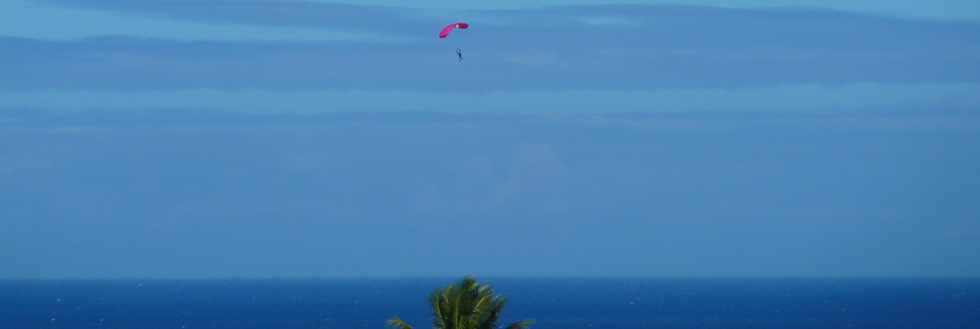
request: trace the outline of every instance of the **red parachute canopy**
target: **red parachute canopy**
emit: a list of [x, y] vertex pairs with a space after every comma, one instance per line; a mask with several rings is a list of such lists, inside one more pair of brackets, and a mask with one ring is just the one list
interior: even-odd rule
[[450, 24], [443, 28], [439, 34], [439, 38], [444, 38], [448, 37], [451, 32], [455, 29], [459, 29], [464, 30], [468, 28], [469, 28], [469, 24], [464, 22], [458, 22], [456, 23]]

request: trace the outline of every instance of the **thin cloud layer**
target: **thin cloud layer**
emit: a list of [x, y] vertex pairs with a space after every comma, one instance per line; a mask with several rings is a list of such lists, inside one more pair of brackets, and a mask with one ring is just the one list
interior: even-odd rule
[[568, 90], [652, 90], [662, 88], [719, 88], [797, 84], [886, 83], [952, 83], [977, 82], [980, 77], [980, 57], [969, 52], [942, 51], [934, 52], [927, 48], [897, 52], [809, 51], [797, 49], [753, 50], [732, 49], [728, 51], [692, 48], [671, 50], [596, 48], [573, 52], [554, 49], [500, 49], [490, 45], [465, 47], [467, 56], [464, 64], [457, 64], [451, 47], [440, 45], [404, 45], [337, 42], [314, 44], [293, 44], [234, 42], [186, 42], [121, 38], [96, 39], [65, 42], [2, 38], [0, 42], [0, 90], [166, 90], [208, 88], [215, 89], [314, 90], [412, 90], [458, 92], [532, 90], [541, 91]]
[[215, 23], [226, 23], [274, 26], [337, 28], [345, 28], [376, 32], [412, 34], [411, 28], [439, 22], [428, 16], [433, 12], [401, 8], [324, 3], [292, 0], [274, 1], [237, 0], [231, 1], [152, 1], [102, 0], [89, 1], [73, 0], [45, 0], [46, 2], [71, 8], [86, 9], [94, 9], [139, 15]]
[[791, 113], [798, 114], [895, 111], [922, 113], [943, 113], [972, 112], [980, 108], [980, 84], [914, 84], [792, 85], [772, 87], [724, 89], [676, 89], [634, 92], [614, 91], [585, 91], [453, 93], [441, 91], [417, 92], [358, 91], [285, 91], [241, 90], [89, 91], [32, 91], [0, 92], [0, 109], [48, 110], [66, 113], [78, 113], [96, 110], [116, 113], [133, 112], [139, 113], [149, 109], [206, 109], [240, 113], [270, 113], [315, 114], [357, 112], [390, 112], [491, 113], [505, 115], [532, 113], [540, 115], [627, 113]]
[[[540, 9], [508, 10], [457, 11], [335, 4], [296, 0], [268, 1], [243, 0], [214, 2], [97, 0], [45, 0], [52, 3], [74, 8], [97, 9], [139, 15], [207, 22], [213, 24], [228, 23], [267, 26], [323, 27], [431, 37], [433, 28], [441, 27], [447, 20], [464, 19], [476, 23], [482, 38], [491, 38], [491, 42], [507, 41], [506, 45], [546, 44], [582, 47], [581, 41], [588, 41], [592, 45], [611, 42], [620, 46], [648, 47], [713, 44], [722, 47], [729, 45], [783, 45], [824, 47], [835, 46], [869, 47], [906, 44], [902, 39], [931, 39], [931, 43], [959, 44], [965, 42], [976, 44], [980, 35], [980, 24], [906, 20], [817, 9], [742, 9], [694, 6], [638, 5], [571, 6]], [[889, 38], [871, 38], [888, 34]], [[572, 33], [557, 38], [562, 33]]]
[[[143, 90], [208, 89], [444, 91], [448, 92], [594, 90], [653, 90], [667, 88], [726, 88], [796, 84], [894, 83], [971, 83], [980, 81], [980, 25], [892, 19], [819, 10], [756, 10], [669, 6], [623, 6], [567, 7], [549, 9], [469, 12], [474, 28], [445, 41], [433, 36], [445, 19], [419, 10], [296, 2], [237, 1], [203, 5], [197, 2], [54, 1], [65, 5], [204, 22], [266, 26], [320, 27], [355, 32], [390, 33], [400, 41], [250, 42], [215, 41], [187, 42], [163, 39], [136, 39], [123, 36], [69, 41], [44, 41], [28, 39], [0, 39], [0, 69], [10, 73], [0, 78], [0, 90]], [[455, 62], [454, 48], [463, 47], [467, 58], [461, 66]]]

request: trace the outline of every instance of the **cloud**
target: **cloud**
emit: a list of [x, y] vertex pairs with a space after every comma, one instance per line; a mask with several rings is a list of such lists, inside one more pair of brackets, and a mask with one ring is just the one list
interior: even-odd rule
[[165, 109], [204, 109], [243, 113], [314, 114], [356, 112], [438, 113], [546, 114], [671, 113], [795, 113], [800, 114], [874, 111], [953, 112], [976, 112], [980, 107], [980, 83], [952, 84], [888, 84], [860, 83], [840, 85], [820, 85], [812, 84], [765, 87], [668, 89], [652, 91], [507, 91], [472, 93], [460, 93], [441, 91], [276, 91], [253, 89], [232, 90], [208, 89], [161, 91], [24, 91], [0, 92], [0, 108], [11, 109], [75, 112], [96, 110], [118, 113], [135, 113]]
[[622, 25], [627, 26], [636, 25], [636, 22], [632, 21], [628, 18], [613, 16], [587, 16], [579, 18], [586, 24], [589, 25]]
[[975, 51], [939, 51], [929, 47], [894, 51], [854, 51], [790, 49], [708, 49], [697, 47], [656, 50], [650, 49], [595, 48], [572, 51], [544, 47], [527, 49], [498, 47], [494, 44], [465, 46], [466, 62], [456, 64], [452, 46], [432, 44], [408, 44], [337, 42], [309, 44], [289, 44], [254, 42], [184, 42], [160, 40], [114, 38], [59, 42], [7, 38], [0, 41], [0, 90], [179, 90], [183, 89], [350, 90], [387, 90], [456, 92], [594, 90], [654, 90], [666, 88], [725, 88], [770, 86], [790, 84], [899, 83], [971, 83], [980, 81], [980, 54]]
[[48, 40], [68, 40], [91, 37], [122, 34], [132, 37], [156, 38], [176, 40], [236, 40], [289, 42], [296, 41], [351, 40], [355, 39], [364, 40], [398, 39], [388, 35], [382, 38], [375, 32], [348, 32], [337, 29], [318, 27], [266, 26], [241, 23], [226, 23], [216, 24], [212, 22], [161, 17], [150, 17], [92, 9], [77, 9], [33, 3], [24, 3], [29, 0], [10, 0], [0, 4], [0, 35], [43, 39]]
[[[95, 9], [155, 17], [162, 17], [218, 24], [222, 23], [342, 29], [346, 31], [366, 31], [415, 36], [426, 39], [449, 20], [464, 19], [474, 23], [474, 31], [491, 43], [509, 39], [506, 45], [548, 44], [581, 47], [581, 41], [588, 40], [591, 45], [610, 43], [644, 48], [690, 44], [736, 45], [740, 47], [777, 43], [805, 47], [843, 46], [872, 48], [885, 45], [904, 45], [903, 39], [913, 39], [949, 45], [965, 42], [975, 45], [980, 34], [980, 24], [907, 20], [818, 9], [743, 9], [695, 6], [660, 5], [617, 5], [555, 7], [540, 9], [459, 11], [337, 4], [294, 0], [272, 1], [244, 0], [199, 2], [187, 1], [65, 0], [46, 0], [52, 3], [72, 8]], [[565, 37], [553, 38], [568, 33]]]
[[291, 0], [275, 1], [238, 0], [210, 1], [155, 1], [97, 0], [92, 1], [72, 0], [45, 0], [50, 3], [70, 8], [87, 9], [94, 9], [156, 17], [216, 23], [250, 24], [252, 25], [357, 29], [363, 31], [411, 34], [415, 28], [439, 22], [428, 16], [432, 11], [374, 6], [364, 6]]
[[[828, 11], [800, 10], [756, 10], [669, 6], [610, 6], [470, 12], [475, 27], [446, 41], [431, 36], [443, 22], [436, 15], [408, 9], [296, 2], [267, 2], [245, 1], [208, 3], [190, 2], [56, 1], [67, 5], [210, 23], [281, 27], [323, 28], [396, 35], [398, 40], [380, 41], [184, 41], [122, 37], [65, 41], [0, 38], [0, 70], [8, 73], [0, 78], [0, 90], [149, 90], [208, 89], [444, 91], [451, 92], [606, 90], [648, 91], [669, 88], [727, 88], [796, 84], [903, 83], [972, 83], [980, 81], [980, 25], [903, 20]], [[464, 48], [467, 61], [457, 66], [454, 48]]]

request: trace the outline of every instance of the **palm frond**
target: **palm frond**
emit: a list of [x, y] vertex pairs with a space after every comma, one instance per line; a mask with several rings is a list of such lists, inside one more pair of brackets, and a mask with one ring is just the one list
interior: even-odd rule
[[534, 321], [532, 320], [522, 320], [511, 324], [511, 325], [507, 326], [506, 329], [527, 329], [531, 327], [532, 324], [533, 326]]
[[444, 311], [447, 307], [445, 305], [445, 295], [437, 291], [430, 295], [430, 304], [432, 308], [433, 312], [433, 329], [447, 329], [447, 324], [445, 321], [445, 315]]
[[396, 316], [386, 321], [386, 324], [390, 327], [397, 329], [415, 329], [411, 325]]
[[[438, 329], [499, 329], [498, 323], [503, 309], [506, 304], [506, 299], [496, 293], [489, 284], [481, 283], [471, 276], [467, 276], [462, 279], [430, 294], [428, 301], [432, 309], [433, 321], [433, 328]], [[399, 329], [414, 329], [409, 325], [396, 317], [388, 321], [389, 326]], [[528, 329], [533, 322], [529, 320], [523, 320], [510, 325], [507, 329]]]

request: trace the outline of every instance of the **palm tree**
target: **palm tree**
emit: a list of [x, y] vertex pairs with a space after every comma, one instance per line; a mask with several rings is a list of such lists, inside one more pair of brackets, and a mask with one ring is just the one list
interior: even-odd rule
[[[495, 294], [490, 285], [478, 283], [474, 278], [467, 276], [457, 283], [450, 285], [445, 288], [436, 290], [430, 295], [429, 299], [434, 315], [433, 325], [434, 329], [498, 329], [498, 321], [506, 301], [502, 296]], [[387, 321], [388, 326], [398, 329], [415, 329], [410, 325], [396, 316]], [[509, 325], [505, 329], [528, 329], [534, 322], [530, 320], [522, 320]]]

